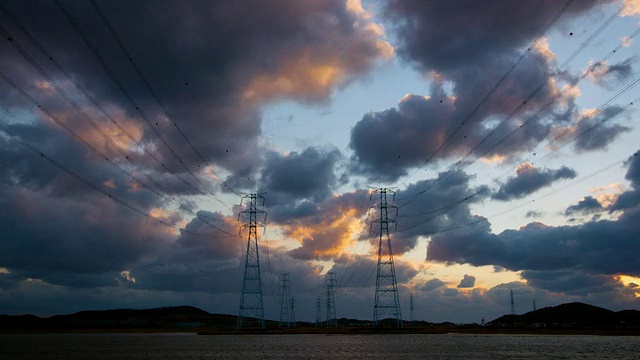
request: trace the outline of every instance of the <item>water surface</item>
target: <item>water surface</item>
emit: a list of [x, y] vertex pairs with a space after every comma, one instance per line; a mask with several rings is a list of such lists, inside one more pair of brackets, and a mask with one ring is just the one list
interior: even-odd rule
[[443, 335], [423, 334], [359, 335], [236, 335], [201, 336], [193, 334], [48, 334], [44, 335], [0, 335], [0, 359], [178, 359], [182, 358], [199, 359], [434, 359], [638, 359], [640, 355], [640, 338], [631, 336], [549, 335], [480, 335], [458, 334]]

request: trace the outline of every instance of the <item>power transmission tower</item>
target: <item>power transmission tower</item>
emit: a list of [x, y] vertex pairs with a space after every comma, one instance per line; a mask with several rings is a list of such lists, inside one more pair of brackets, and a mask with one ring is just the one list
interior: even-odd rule
[[337, 319], [335, 305], [335, 287], [337, 282], [336, 279], [336, 274], [332, 272], [328, 272], [328, 276], [326, 290], [326, 327], [337, 327]]
[[392, 248], [389, 233], [389, 224], [397, 225], [396, 221], [389, 219], [389, 209], [393, 210], [397, 213], [397, 207], [388, 203], [387, 198], [388, 193], [393, 194], [393, 199], [395, 199], [395, 192], [385, 188], [376, 189], [371, 195], [379, 194], [379, 204], [370, 207], [377, 209], [379, 213], [379, 219], [372, 221], [371, 227], [375, 223], [379, 223], [379, 240], [377, 270], [373, 322], [373, 326], [381, 326], [381, 321], [388, 317], [395, 319], [398, 328], [402, 327], [402, 318], [394, 264]]
[[296, 327], [295, 310], [295, 298], [291, 296], [290, 300], [289, 323], [289, 327], [295, 328]]
[[245, 260], [244, 275], [237, 324], [237, 329], [241, 329], [245, 325], [245, 321], [249, 319], [254, 319], [261, 328], [265, 328], [261, 277], [258, 244], [258, 233], [257, 228], [264, 225], [258, 222], [258, 215], [264, 216], [262, 222], [266, 221], [266, 212], [258, 208], [258, 201], [262, 199], [262, 206], [264, 206], [264, 196], [257, 194], [250, 194], [242, 197], [241, 205], [248, 198], [248, 207], [241, 211], [238, 216], [238, 220], [242, 216], [248, 216], [249, 221], [240, 227], [240, 232], [244, 228], [248, 228], [248, 236]]
[[535, 299], [533, 299], [533, 311], [536, 311], [537, 310], [536, 303]]
[[513, 291], [514, 290], [510, 289], [510, 297], [511, 311], [511, 315], [516, 315], [516, 311], [514, 299]]
[[410, 294], [410, 323], [412, 326], [415, 320], [414, 313], [414, 295], [412, 294]]
[[285, 322], [288, 327], [292, 327], [289, 308], [290, 306], [290, 285], [289, 274], [284, 273], [280, 275], [281, 304], [280, 315], [280, 319], [279, 326], [282, 328]]
[[319, 295], [316, 299], [316, 320], [315, 327], [319, 328], [322, 327], [322, 319], [321, 315], [322, 301], [320, 296]]

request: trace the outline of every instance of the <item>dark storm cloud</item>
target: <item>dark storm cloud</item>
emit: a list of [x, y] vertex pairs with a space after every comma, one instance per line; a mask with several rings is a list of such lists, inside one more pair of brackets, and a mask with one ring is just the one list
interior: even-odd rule
[[270, 153], [267, 157], [264, 167], [261, 172], [261, 179], [262, 189], [270, 194], [270, 199], [275, 198], [275, 204], [288, 203], [303, 199], [308, 199], [319, 203], [330, 194], [332, 186], [336, 184], [335, 166], [340, 157], [340, 153], [337, 149], [326, 150], [309, 147], [299, 153], [293, 152], [286, 155], [281, 155], [277, 153]]
[[564, 213], [566, 216], [571, 215], [575, 213], [588, 214], [596, 212], [600, 212], [605, 210], [600, 203], [596, 199], [591, 196], [587, 196], [581, 200], [577, 204], [567, 207]]
[[[440, 2], [426, 2], [419, 0], [389, 0], [385, 12], [394, 25], [398, 40], [397, 50], [400, 55], [426, 70], [434, 69], [440, 72], [446, 72], [468, 66], [479, 61], [486, 62], [503, 56], [526, 44], [540, 34], [542, 30], [561, 9], [564, 4], [553, 0], [540, 0], [523, 3], [506, 0], [483, 2], [470, 2], [463, 0]], [[572, 3], [563, 16], [560, 21], [565, 21], [595, 6], [592, 1], [580, 0]]]
[[[217, 213], [199, 211], [186, 227], [176, 241], [158, 250], [156, 256], [140, 261], [134, 266], [130, 267], [130, 271], [119, 280], [120, 285], [128, 288], [148, 291], [201, 292], [218, 296], [226, 294], [237, 294], [241, 287], [245, 257], [243, 252], [247, 243], [247, 232], [236, 233], [237, 225], [234, 220]], [[277, 290], [277, 276], [281, 273], [290, 273], [296, 291], [303, 293], [314, 292], [323, 279], [319, 274], [322, 268], [307, 262], [290, 257], [285, 250], [273, 247], [264, 234], [260, 239], [260, 264], [262, 268], [262, 283], [264, 293], [273, 295]], [[126, 277], [135, 280], [127, 281]]]
[[[106, 193], [149, 215], [164, 199], [142, 189], [128, 176], [107, 162], [101, 162], [78, 143], [68, 141], [66, 136], [45, 123], [24, 124], [16, 123], [5, 127], [14, 135], [29, 143], [37, 144], [39, 150], [86, 180], [104, 193], [99, 192], [50, 163], [15, 140], [5, 136], [0, 137], [0, 221], [3, 235], [0, 239], [0, 264], [21, 277], [44, 280], [54, 284], [83, 287], [113, 285], [117, 274], [144, 258], [153, 255], [171, 240], [170, 229], [125, 207], [109, 198]], [[180, 219], [179, 215], [168, 212], [153, 215], [174, 226]]]
[[633, 189], [625, 192], [619, 195], [614, 204], [610, 207], [609, 211], [624, 210], [631, 210], [638, 207], [640, 204], [640, 151], [629, 158], [625, 163], [628, 168], [625, 178], [631, 182]]
[[525, 216], [528, 218], [538, 218], [543, 216], [544, 214], [543, 212], [532, 210], [531, 210], [527, 212]]
[[432, 90], [432, 99], [412, 95], [403, 98], [398, 107], [379, 112], [373, 112], [366, 115], [352, 128], [350, 147], [355, 152], [353, 170], [358, 172], [368, 174], [370, 178], [380, 181], [392, 181], [407, 174], [406, 168], [420, 164], [426, 160], [426, 155], [435, 151], [440, 144], [429, 139], [440, 134], [441, 127], [451, 123], [453, 107], [453, 102], [448, 99], [440, 86], [435, 86]]
[[[399, 54], [423, 72], [430, 72], [434, 84], [428, 96], [406, 95], [396, 107], [367, 114], [352, 129], [350, 147], [354, 151], [352, 170], [379, 181], [395, 181], [413, 167], [432, 166], [431, 162], [466, 155], [508, 158], [519, 152], [529, 150], [546, 137], [552, 129], [569, 121], [574, 111], [576, 94], [572, 89], [577, 79], [558, 70], [552, 53], [547, 49], [544, 41], [538, 42], [524, 58], [520, 57], [521, 49], [534, 39], [561, 8], [560, 4], [551, 0], [521, 3], [497, 1], [488, 4], [463, 1], [446, 2], [400, 1], [390, 0], [384, 11], [397, 37]], [[565, 21], [593, 7], [593, 2], [581, 1], [572, 4], [560, 19]], [[517, 108], [514, 118], [496, 128], [496, 122], [512, 115]], [[452, 84], [451, 94], [442, 90], [442, 83]]]
[[129, 287], [147, 290], [187, 292], [192, 291], [206, 292], [215, 294], [239, 292], [243, 274], [242, 269], [237, 262], [229, 263], [212, 260], [198, 260], [191, 262], [160, 262], [149, 264], [143, 264], [133, 269], [132, 274], [137, 281]]
[[440, 280], [436, 278], [433, 279], [429, 280], [420, 288], [421, 291], [428, 292], [432, 291], [444, 286], [446, 284]]
[[[4, 126], [10, 133], [29, 144], [34, 144], [38, 150], [67, 168], [113, 195], [141, 206], [146, 207], [160, 203], [162, 199], [150, 191], [141, 191], [144, 185], [152, 186], [142, 174], [132, 172], [126, 164], [115, 162], [120, 168], [98, 157], [97, 153], [89, 151], [77, 142], [69, 142], [67, 137], [52, 125], [43, 123], [30, 125], [16, 123]], [[92, 188], [83, 184], [13, 138], [6, 137], [0, 138], [0, 165], [0, 178], [3, 184], [14, 186], [18, 189], [22, 188], [33, 191], [40, 191], [54, 198], [76, 197], [86, 193], [97, 194]]]
[[[537, 272], [551, 272], [566, 271], [565, 279], [556, 283], [545, 283], [550, 289], [561, 288], [578, 293], [580, 286], [588, 291], [597, 291], [605, 275], [627, 274], [634, 276], [640, 276], [640, 265], [635, 255], [640, 249], [640, 244], [636, 240], [640, 234], [640, 225], [637, 220], [640, 215], [640, 202], [633, 202], [624, 199], [640, 199], [637, 195], [640, 183], [640, 162], [636, 153], [627, 160], [628, 169], [626, 178], [632, 182], [634, 188], [621, 194], [611, 209], [624, 211], [616, 220], [593, 220], [576, 226], [549, 226], [539, 223], [531, 223], [517, 230], [506, 230], [497, 235], [489, 232], [488, 222], [483, 226], [478, 226], [433, 236], [428, 245], [428, 259], [432, 260], [477, 265], [498, 265], [513, 271], [526, 270], [533, 280], [542, 280], [545, 275]], [[616, 204], [622, 201], [626, 204], [616, 209]], [[608, 289], [609, 283], [605, 281], [603, 289]], [[592, 285], [594, 290], [588, 290]]]
[[[469, 185], [471, 177], [463, 172], [457, 171], [447, 171], [439, 174], [437, 178], [417, 182], [398, 192], [396, 204], [401, 208], [396, 219], [394, 211], [390, 216], [398, 221], [398, 231], [391, 234], [392, 245], [394, 254], [399, 255], [414, 248], [420, 235], [428, 236], [455, 225], [476, 221], [469, 209], [470, 205], [486, 198], [489, 192], [487, 187], [481, 186], [474, 188]], [[362, 240], [369, 240], [371, 244], [377, 246], [378, 236], [376, 230], [370, 231], [369, 222], [376, 219], [377, 213], [373, 210], [367, 212], [370, 197], [375, 204], [377, 195], [363, 191], [357, 191], [327, 198], [323, 203], [309, 205], [308, 210], [298, 209], [287, 219], [277, 214], [278, 221], [285, 225], [285, 234], [300, 241], [302, 246], [289, 252], [293, 257], [307, 260], [332, 258], [339, 254], [353, 242], [353, 237]], [[393, 203], [392, 195], [388, 194], [388, 202]]]
[[472, 188], [469, 183], [472, 177], [462, 171], [448, 171], [438, 174], [438, 178], [420, 181], [399, 192], [397, 204], [400, 208], [396, 219], [398, 223], [398, 232], [393, 235], [393, 247], [394, 253], [403, 253], [415, 247], [418, 237], [422, 235], [428, 236], [458, 225], [473, 222], [474, 218], [469, 208], [471, 204], [481, 201], [487, 197], [489, 192], [487, 187], [483, 186]]
[[604, 149], [622, 134], [631, 130], [628, 126], [612, 123], [612, 119], [618, 115], [622, 114], [624, 109], [618, 106], [608, 106], [601, 111], [595, 116], [591, 118], [580, 118], [585, 120], [578, 125], [572, 135], [576, 138], [574, 146], [577, 151], [591, 151]]
[[312, 201], [303, 200], [299, 202], [284, 203], [274, 206], [269, 209], [269, 218], [273, 221], [279, 223], [286, 223], [292, 219], [303, 218], [318, 215], [319, 213], [319, 205]]
[[630, 131], [631, 128], [623, 125], [615, 124], [611, 124], [604, 126], [599, 126], [592, 131], [585, 133], [577, 139], [575, 146], [577, 150], [587, 151], [604, 149], [609, 144], [613, 142], [622, 133]]
[[[360, 288], [374, 287], [376, 284], [376, 274], [377, 258], [365, 255], [358, 255], [346, 256], [337, 257], [335, 265], [330, 269], [336, 274], [339, 287]], [[418, 271], [409, 264], [395, 259], [394, 265], [395, 265], [396, 278], [398, 284], [405, 284], [418, 274]]]
[[476, 278], [475, 277], [471, 275], [465, 274], [463, 277], [463, 278], [457, 286], [457, 288], [472, 288], [475, 286], [475, 282]]
[[618, 83], [628, 79], [633, 75], [633, 64], [638, 60], [634, 57], [625, 60], [619, 63], [610, 65], [608, 63], [599, 61], [590, 65], [583, 75], [583, 77], [587, 77], [599, 85], [610, 89], [613, 81]]
[[631, 156], [625, 163], [628, 168], [625, 178], [631, 182], [633, 186], [636, 190], [640, 190], [640, 150]]
[[180, 210], [185, 211], [189, 213], [194, 213], [198, 208], [198, 206], [196, 202], [192, 200], [187, 200], [183, 202], [182, 202], [179, 207]]
[[625, 192], [619, 195], [615, 202], [611, 206], [609, 209], [611, 211], [615, 211], [629, 209], [637, 207], [640, 203], [640, 191], [637, 190]]
[[[99, 2], [100, 8], [126, 46], [135, 62], [163, 103], [171, 118], [167, 120], [94, 9], [87, 3], [65, 4], [87, 37], [124, 87], [152, 123], [192, 170], [197, 171], [212, 161], [232, 172], [231, 184], [242, 186], [236, 177], [246, 178], [259, 171], [259, 158], [254, 156], [259, 148], [257, 139], [261, 132], [259, 108], [265, 102], [282, 98], [291, 98], [306, 102], [321, 102], [327, 100], [333, 89], [369, 71], [378, 59], [390, 56], [392, 50], [362, 16], [337, 0], [318, 1], [277, 1], [266, 4], [234, 1], [177, 3], [169, 1], [121, 1]], [[95, 96], [102, 105], [110, 111], [115, 107], [123, 109], [144, 131], [143, 144], [156, 151], [169, 168], [182, 172], [186, 171], [142, 120], [140, 115], [111, 81], [74, 32], [60, 10], [53, 3], [41, 4], [37, 11], [13, 0], [5, 5], [47, 49], [55, 59]], [[24, 63], [15, 52], [3, 51], [0, 62], [16, 67]], [[205, 159], [205, 163], [193, 152], [174, 126], [177, 122]], [[14, 71], [11, 75], [28, 74], [18, 83], [31, 86], [38, 78], [32, 71]], [[15, 26], [11, 25], [9, 29], [21, 43], [25, 43], [29, 52], [37, 53]], [[329, 72], [322, 82], [313, 74], [325, 70]], [[49, 69], [49, 62], [39, 54], [35, 57]], [[60, 74], [54, 73], [54, 78], [64, 80]]]
[[572, 295], [587, 295], [593, 293], [610, 292], [623, 286], [612, 277], [600, 274], [588, 273], [581, 271], [574, 271], [570, 269], [563, 269], [555, 271], [534, 271], [528, 270], [522, 272], [522, 277], [527, 281], [528, 285], [541, 289]]
[[[492, 86], [504, 75], [489, 64], [476, 64], [473, 68], [463, 69], [444, 78], [454, 83], [453, 94], [447, 94], [440, 79], [435, 80], [428, 96], [406, 95], [395, 108], [367, 114], [355, 125], [351, 132], [350, 147], [354, 151], [352, 169], [378, 181], [393, 181], [406, 174], [409, 168], [428, 165], [435, 161], [467, 154], [490, 157], [496, 155], [509, 157], [515, 152], [531, 148], [547, 136], [553, 124], [545, 120], [546, 115], [564, 122], [567, 118], [554, 113], [554, 107], [547, 107], [547, 103], [559, 100], [558, 90], [549, 82], [550, 72], [546, 59], [537, 53], [531, 53], [525, 60], [525, 64], [518, 68], [481, 108], [475, 109], [480, 99], [486, 96]], [[521, 125], [514, 121], [507, 122], [495, 129], [495, 120], [503, 118], [526, 100], [528, 104], [519, 115], [528, 119], [525, 131], [514, 131]], [[504, 59], [500, 68], [509, 67], [511, 60]], [[529, 98], [539, 84], [543, 86], [533, 97]], [[573, 98], [567, 98], [568, 105], [573, 106]]]
[[[221, 188], [253, 189], [259, 184], [263, 161], [269, 160], [263, 175], [273, 194], [297, 201], [294, 208], [282, 208], [282, 218], [307, 217], [318, 211], [315, 202], [325, 199], [336, 181], [333, 172], [340, 153], [333, 150], [310, 149], [288, 157], [264, 157], [261, 142], [261, 111], [268, 102], [287, 99], [308, 103], [325, 103], [333, 91], [367, 73], [379, 61], [394, 54], [370, 19], [339, 0], [305, 1], [280, 1], [265, 3], [231, 1], [178, 3], [171, 1], [98, 1], [98, 5], [168, 112], [164, 114], [90, 3], [62, 2], [121, 85], [112, 82], [54, 2], [42, 2], [30, 7], [19, 1], [2, 2], [76, 82], [105, 109], [111, 119], [105, 118], [3, 12], [0, 19], [13, 37], [12, 44], [20, 44], [50, 76], [39, 74], [3, 38], [0, 47], [2, 72], [75, 133], [146, 183], [150, 175], [161, 192], [168, 194], [180, 212], [191, 217], [182, 234], [133, 213], [35, 156], [11, 139], [0, 136], [0, 225], [3, 234], [0, 244], [0, 265], [23, 284], [39, 282], [44, 288], [59, 291], [58, 285], [99, 289], [116, 284], [138, 290], [237, 292], [241, 272], [238, 268], [243, 239], [236, 237], [237, 224], [220, 214], [197, 210], [190, 196], [213, 188], [212, 177], [229, 173]], [[4, 81], [0, 79], [0, 108], [14, 114], [9, 121], [3, 116], [1, 123], [14, 133], [113, 196], [176, 227], [183, 221], [178, 213], [163, 209], [168, 197], [157, 197], [81, 144]], [[274, 267], [314, 276], [316, 268], [281, 252], [290, 265], [274, 261]], [[82, 116], [55, 91], [52, 79], [89, 115]], [[198, 157], [173, 124], [177, 123], [204, 158]], [[86, 120], [91, 117], [110, 136], [108, 142]], [[119, 144], [136, 165], [127, 162], [113, 144]], [[294, 169], [305, 178], [287, 172]], [[199, 175], [196, 180], [185, 167]], [[135, 139], [126, 138], [123, 128]], [[184, 161], [183, 166], [172, 151]]]
[[497, 235], [489, 233], [486, 229], [459, 231], [434, 236], [428, 246], [428, 259], [432, 260], [472, 264], [477, 266], [497, 264], [514, 271], [526, 269], [533, 270], [556, 270], [571, 267], [603, 274], [640, 274], [640, 268], [637, 261], [631, 254], [640, 249], [635, 239], [640, 233], [640, 229], [634, 218], [638, 211], [627, 213], [617, 221], [603, 220], [572, 226], [549, 227], [538, 223], [532, 223], [518, 230], [507, 230]]
[[172, 245], [170, 253], [172, 258], [181, 259], [186, 262], [191, 261], [197, 261], [205, 259], [220, 260], [225, 260], [236, 259], [241, 252], [241, 245], [242, 241], [237, 229], [238, 225], [235, 219], [226, 218], [219, 213], [212, 213], [201, 209], [184, 228], [186, 231], [182, 232], [175, 242]]
[[[5, 188], [2, 194], [0, 221], [3, 233], [0, 243], [0, 264], [28, 277], [77, 286], [93, 279], [105, 279], [101, 274], [110, 272], [117, 273], [130, 267], [147, 256], [153, 256], [159, 248], [166, 245], [171, 235], [165, 233], [166, 229], [152, 221], [146, 222], [135, 213], [123, 211], [121, 207], [109, 199], [86, 195], [75, 199], [55, 199], [44, 197], [40, 194], [23, 190], [7, 192]], [[110, 281], [114, 275], [105, 275]]]
[[523, 164], [518, 167], [517, 176], [508, 178], [499, 188], [492, 198], [496, 200], [505, 201], [521, 198], [531, 194], [544, 187], [550, 186], [553, 182], [564, 179], [572, 179], [577, 176], [576, 171], [564, 166], [557, 170], [547, 169], [538, 169], [529, 164]]

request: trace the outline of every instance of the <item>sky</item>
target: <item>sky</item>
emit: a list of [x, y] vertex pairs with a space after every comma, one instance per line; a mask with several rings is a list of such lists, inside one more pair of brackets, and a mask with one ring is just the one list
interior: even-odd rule
[[289, 272], [298, 320], [315, 321], [315, 299], [322, 294], [328, 271], [337, 274], [336, 316], [371, 320], [373, 313], [378, 234], [370, 225], [376, 218], [374, 189], [386, 188], [398, 209], [390, 236], [403, 319], [410, 320], [409, 296], [414, 296], [414, 319], [438, 322], [478, 323], [509, 313], [512, 290], [517, 313], [577, 301], [616, 310], [640, 308], [640, 130], [637, 125], [640, 0], [423, 1], [415, 0], [134, 1], [2, 0], [0, 10], [0, 313], [48, 316], [85, 310], [191, 305], [213, 313], [238, 314], [248, 233], [242, 229], [242, 195], [261, 192], [268, 217], [259, 239], [265, 318], [279, 319], [280, 304], [278, 275]]

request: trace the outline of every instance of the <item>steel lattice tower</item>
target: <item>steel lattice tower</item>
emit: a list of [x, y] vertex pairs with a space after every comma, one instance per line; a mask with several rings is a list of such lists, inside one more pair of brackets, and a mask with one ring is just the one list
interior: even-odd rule
[[328, 272], [328, 276], [326, 290], [326, 327], [337, 327], [337, 319], [335, 305], [335, 287], [337, 282], [336, 279], [336, 274], [332, 272]]
[[293, 327], [294, 328], [296, 327], [295, 310], [296, 305], [295, 304], [295, 298], [291, 296], [290, 301], [289, 321], [289, 327]]
[[316, 299], [316, 320], [315, 327], [319, 328], [322, 327], [322, 320], [321, 313], [322, 305], [322, 301], [320, 296], [319, 295]]
[[258, 239], [258, 227], [265, 226], [258, 222], [258, 215], [265, 217], [261, 220], [266, 222], [266, 212], [258, 208], [258, 201], [262, 199], [262, 206], [264, 206], [264, 196], [257, 194], [250, 194], [242, 197], [242, 203], [248, 198], [248, 207], [241, 211], [238, 216], [238, 220], [242, 216], [248, 216], [249, 221], [240, 227], [240, 232], [244, 228], [248, 228], [248, 236], [245, 261], [244, 273], [237, 325], [237, 329], [241, 329], [245, 324], [248, 319], [255, 320], [260, 328], [265, 328], [261, 277], [259, 256]]
[[410, 324], [414, 325], [413, 324], [415, 320], [414, 313], [414, 298], [413, 294], [410, 294], [410, 304], [409, 302], [410, 308]]
[[374, 191], [371, 195], [378, 194], [380, 199], [379, 204], [371, 207], [379, 210], [379, 218], [371, 223], [379, 223], [379, 241], [376, 284], [373, 321], [373, 326], [380, 326], [380, 322], [384, 319], [388, 317], [395, 319], [398, 329], [403, 326], [398, 292], [396, 278], [391, 242], [389, 234], [389, 224], [398, 225], [394, 220], [389, 219], [389, 209], [397, 211], [397, 207], [387, 202], [387, 194], [392, 194], [395, 200], [395, 192], [385, 188], [381, 188]]
[[516, 315], [515, 301], [514, 300], [513, 290], [511, 288], [510, 293], [510, 299], [511, 311], [511, 315]]
[[290, 313], [289, 309], [290, 307], [290, 285], [289, 274], [285, 273], [280, 275], [281, 306], [280, 313], [280, 319], [279, 326], [282, 327], [286, 323], [287, 327], [292, 327]]

